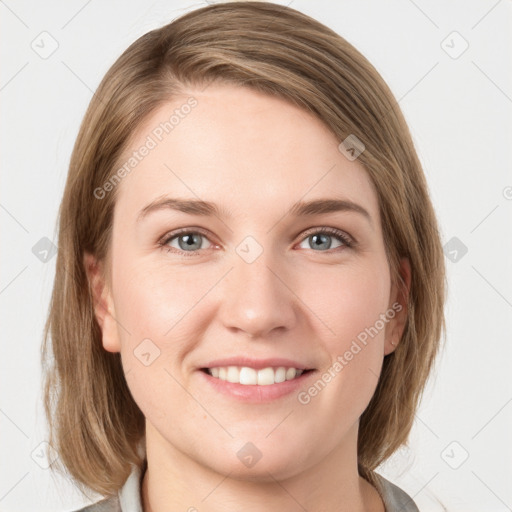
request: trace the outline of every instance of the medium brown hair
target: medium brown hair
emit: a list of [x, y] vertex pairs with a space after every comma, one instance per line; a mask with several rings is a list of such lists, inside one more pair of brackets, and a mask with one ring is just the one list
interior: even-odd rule
[[407, 441], [417, 407], [444, 333], [445, 267], [439, 232], [426, 181], [407, 126], [396, 100], [376, 69], [353, 46], [326, 26], [295, 10], [272, 3], [251, 1], [215, 4], [190, 12], [169, 24], [139, 37], [119, 58], [108, 71], [89, 104], [73, 150], [59, 216], [58, 251], [55, 280], [42, 348], [45, 411], [50, 425], [50, 444], [58, 451], [60, 459], [81, 489], [91, 489], [106, 496], [114, 495], [130, 474], [130, 464], [143, 465], [143, 458], [137, 447], [144, 434], [144, 417], [127, 387], [119, 354], [103, 350], [101, 332], [94, 313], [94, 297], [84, 266], [84, 253], [91, 253], [100, 261], [108, 262], [112, 224], [117, 188], [100, 200], [93, 193], [112, 177], [135, 131], [155, 109], [190, 87], [222, 82], [248, 87], [290, 102], [320, 118], [340, 142], [353, 134], [366, 146], [359, 159], [373, 182], [378, 198], [384, 239], [393, 282], [405, 284], [398, 271], [400, 258], [407, 257], [412, 268], [405, 329], [395, 351], [386, 356], [374, 396], [361, 417], [357, 447], [359, 474], [374, 483], [373, 470]]

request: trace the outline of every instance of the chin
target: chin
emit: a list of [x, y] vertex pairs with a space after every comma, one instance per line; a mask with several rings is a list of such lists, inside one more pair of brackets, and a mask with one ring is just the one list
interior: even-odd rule
[[[211, 469], [221, 474], [227, 475], [236, 480], [246, 481], [275, 483], [275, 480], [284, 480], [299, 474], [315, 462], [307, 460], [307, 455], [301, 450], [300, 443], [296, 443], [292, 446], [285, 447], [271, 443], [267, 440], [258, 444], [249, 442], [245, 443], [235, 442], [236, 448], [223, 449], [215, 465], [211, 465], [212, 460], [204, 461]], [[229, 456], [230, 452], [235, 456]]]

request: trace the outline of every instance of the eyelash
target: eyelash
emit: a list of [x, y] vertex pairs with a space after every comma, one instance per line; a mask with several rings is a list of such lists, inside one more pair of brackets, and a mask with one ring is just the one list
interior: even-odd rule
[[[167, 245], [171, 240], [185, 234], [199, 234], [208, 239], [208, 236], [206, 232], [200, 228], [186, 228], [174, 231], [163, 236], [157, 243], [159, 247], [167, 252], [171, 252], [183, 255], [187, 257], [199, 256], [202, 250], [190, 251], [183, 251]], [[343, 243], [346, 248], [354, 248], [356, 245], [356, 241], [339, 229], [328, 227], [324, 227], [320, 228], [314, 228], [307, 230], [299, 242], [301, 243], [310, 236], [316, 234], [325, 234], [333, 236]], [[325, 251], [313, 251], [315, 252], [326, 253], [328, 254], [342, 248], [340, 247], [339, 247]]]

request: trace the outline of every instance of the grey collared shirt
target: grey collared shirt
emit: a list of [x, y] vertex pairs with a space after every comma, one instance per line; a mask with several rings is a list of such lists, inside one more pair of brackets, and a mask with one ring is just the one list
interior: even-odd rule
[[[140, 467], [134, 466], [132, 471], [125, 483], [116, 496], [104, 500], [76, 511], [74, 512], [143, 512], [141, 496], [142, 471]], [[400, 488], [377, 473], [379, 492], [385, 505], [386, 512], [419, 512], [419, 510], [411, 497]]]

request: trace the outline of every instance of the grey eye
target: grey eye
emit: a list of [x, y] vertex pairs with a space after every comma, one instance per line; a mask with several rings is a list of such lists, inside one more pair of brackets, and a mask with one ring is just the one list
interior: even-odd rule
[[[309, 242], [309, 247], [301, 247], [303, 248], [307, 248], [325, 250], [331, 249], [333, 240], [339, 239], [339, 237], [330, 234], [322, 233], [316, 233], [305, 238], [301, 245], [305, 242]], [[339, 244], [336, 248], [345, 244], [339, 242]]]
[[[192, 232], [177, 235], [168, 240], [166, 244], [177, 249], [189, 252], [198, 250], [203, 248], [203, 239], [207, 239], [203, 234]], [[177, 240], [178, 242], [178, 247], [172, 244]]]

